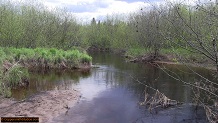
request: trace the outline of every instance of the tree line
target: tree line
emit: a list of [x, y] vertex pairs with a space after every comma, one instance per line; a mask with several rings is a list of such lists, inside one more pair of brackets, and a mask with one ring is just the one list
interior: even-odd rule
[[[97, 20], [94, 18], [87, 24], [81, 25], [75, 17], [64, 9], [49, 9], [41, 3], [36, 1], [28, 2], [22, 2], [15, 3], [8, 0], [0, 0], [0, 47], [31, 48], [43, 47], [63, 49], [67, 50], [73, 47], [81, 47], [85, 49], [92, 48], [103, 50], [113, 50], [136, 51], [136, 55], [141, 53], [144, 51], [152, 53], [156, 56], [165, 49], [172, 53], [172, 49], [184, 49], [189, 52], [185, 55], [196, 54], [202, 56], [202, 60], [207, 60], [216, 65], [218, 71], [218, 65], [217, 44], [218, 36], [217, 32], [218, 28], [218, 5], [214, 2], [208, 1], [203, 3], [199, 1], [196, 5], [189, 5], [178, 3], [173, 4], [169, 2], [164, 5], [155, 6], [151, 6], [148, 8], [142, 8], [136, 12], [124, 16], [116, 15], [107, 16], [104, 21]], [[195, 55], [193, 55], [191, 59], [195, 61]]]
[[0, 1], [0, 39], [2, 47], [14, 47], [18, 48], [23, 47], [31, 48], [42, 47], [48, 47], [67, 48], [67, 46], [72, 46], [71, 42], [73, 41], [75, 42], [79, 40], [77, 36], [78, 36], [79, 30], [78, 32], [80, 26], [76, 23], [76, 21], [74, 17], [63, 10], [59, 9], [55, 9], [51, 11], [41, 4], [37, 2], [31, 3], [13, 3], [9, 1]]
[[129, 14], [125, 19], [118, 15], [107, 16], [105, 20], [101, 21], [94, 19], [90, 20], [90, 24], [81, 25], [72, 14], [69, 14], [65, 9], [57, 9], [49, 10], [42, 4], [38, 2], [28, 3], [16, 3], [5, 0], [0, 0], [0, 42], [2, 47], [14, 47], [18, 48], [23, 47], [31, 48], [42, 47], [52, 47], [66, 49], [76, 46], [82, 47], [84, 48], [93, 47], [105, 49], [118, 49], [127, 50], [131, 48], [137, 48], [148, 49], [156, 54], [162, 49], [172, 48], [170, 47], [179, 48], [184, 48], [193, 52], [198, 52], [205, 55], [211, 60], [216, 61], [216, 56], [214, 56], [215, 45], [217, 41], [218, 15], [218, 6], [213, 2], [201, 3], [190, 6], [183, 4], [176, 4], [168, 3], [162, 6], [154, 6], [147, 9], [143, 8], [137, 12]]

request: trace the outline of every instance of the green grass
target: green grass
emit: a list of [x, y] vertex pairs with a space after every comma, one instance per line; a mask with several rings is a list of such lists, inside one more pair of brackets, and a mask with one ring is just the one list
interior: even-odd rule
[[68, 50], [65, 51], [61, 49], [50, 48], [39, 48], [33, 49], [23, 48], [19, 49], [13, 48], [2, 48], [5, 54], [6, 54], [7, 58], [6, 60], [14, 62], [12, 61], [15, 61], [26, 62], [27, 64], [31, 62], [37, 62], [38, 66], [40, 63], [41, 65], [46, 63], [47, 64], [51, 66], [49, 67], [57, 67], [57, 65], [63, 62], [67, 65], [72, 66], [78, 66], [79, 64], [87, 62], [87, 63], [91, 62], [92, 58], [84, 52], [82, 52], [76, 49]]
[[44, 69], [51, 68], [55, 68], [61, 69], [59, 68], [73, 69], [78, 68], [81, 66], [79, 65], [87, 64], [91, 65], [92, 58], [84, 51], [74, 48], [71, 50], [66, 50], [51, 48], [37, 48], [33, 49], [25, 48], [19, 48], [19, 49], [11, 47], [0, 47], [0, 96], [1, 94], [6, 97], [10, 97], [11, 93], [10, 94], [10, 89], [18, 86], [24, 85], [23, 80], [26, 80], [28, 77], [28, 69], [33, 68], [46, 68]]
[[167, 49], [161, 49], [160, 53], [161, 52], [163, 54], [178, 54], [183, 56], [187, 56], [191, 54], [193, 54], [193, 53], [185, 49], [181, 48], [169, 48]]
[[6, 69], [1, 66], [0, 75], [0, 95], [3, 95], [5, 97], [10, 97], [11, 95], [11, 88], [14, 88], [18, 86], [22, 86], [24, 84], [23, 81], [23, 80], [27, 80], [29, 78], [29, 74], [27, 69], [18, 64], [15, 64], [7, 68], [7, 72], [6, 70], [3, 69]]

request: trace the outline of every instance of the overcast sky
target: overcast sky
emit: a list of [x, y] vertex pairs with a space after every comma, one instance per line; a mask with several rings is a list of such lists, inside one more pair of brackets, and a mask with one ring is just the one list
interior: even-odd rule
[[[74, 14], [76, 17], [81, 19], [81, 21], [85, 22], [90, 21], [93, 17], [97, 19], [101, 19], [108, 15], [120, 13], [128, 13], [136, 11], [140, 9], [141, 8], [147, 7], [151, 4], [149, 3], [160, 4], [161, 4], [165, 1], [163, 0], [41, 0], [44, 4], [50, 8], [58, 7], [63, 8], [67, 8], [68, 11], [74, 13]], [[187, 0], [190, 1], [197, 1], [195, 0]], [[176, 0], [170, 0], [173, 1], [178, 1]]]
[[83, 21], [88, 21], [94, 17], [97, 19], [101, 19], [108, 15], [120, 13], [127, 13], [135, 11], [142, 7], [147, 6], [148, 6], [148, 3], [144, 3], [146, 2], [142, 0], [43, 0], [43, 3], [47, 6], [52, 8], [55, 7], [67, 8], [68, 11], [71, 12]]

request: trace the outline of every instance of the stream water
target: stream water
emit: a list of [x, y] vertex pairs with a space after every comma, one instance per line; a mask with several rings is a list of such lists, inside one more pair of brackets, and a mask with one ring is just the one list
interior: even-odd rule
[[[46, 73], [34, 74], [36, 73], [31, 74], [30, 85], [26, 88], [12, 90], [12, 95], [15, 99], [20, 100], [33, 96], [41, 91], [61, 89], [71, 89], [75, 88], [81, 92], [82, 96], [78, 104], [67, 112], [53, 119], [53, 122], [68, 123], [144, 123], [190, 123], [194, 122], [203, 123], [207, 121], [204, 113], [201, 108], [196, 111], [194, 107], [188, 104], [192, 102], [192, 91], [190, 87], [186, 86], [170, 77], [167, 74], [157, 67], [149, 64], [138, 64], [126, 62], [123, 58], [118, 55], [107, 53], [92, 53], [90, 54], [93, 58], [93, 64], [98, 67], [93, 68], [89, 71], [77, 72], [79, 71], [55, 71]], [[171, 99], [187, 103], [187, 105], [183, 105], [176, 107], [170, 107], [170, 108], [161, 110], [155, 113], [151, 113], [142, 106], [139, 106], [139, 102], [143, 101], [145, 87], [141, 84], [147, 84], [159, 90]], [[166, 65], [165, 67], [169, 70], [174, 71], [182, 79], [189, 82], [194, 82], [199, 80], [198, 76], [192, 74], [185, 66], [179, 65]], [[200, 68], [192, 68], [207, 78], [212, 78], [211, 71]], [[138, 79], [141, 83], [137, 82]]]

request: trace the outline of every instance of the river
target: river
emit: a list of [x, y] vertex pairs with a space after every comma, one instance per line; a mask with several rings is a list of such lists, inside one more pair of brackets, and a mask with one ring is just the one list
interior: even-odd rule
[[[192, 101], [192, 89], [189, 87], [184, 85], [180, 82], [175, 80], [156, 66], [149, 64], [140, 64], [125, 62], [124, 58], [118, 55], [107, 53], [89, 53], [93, 58], [93, 65], [97, 66], [88, 71], [84, 71], [80, 72], [76, 71], [55, 71], [37, 74], [33, 73], [31, 74], [30, 85], [26, 88], [16, 89], [12, 90], [12, 97], [18, 100], [28, 98], [42, 91], [64, 89], [73, 89], [75, 88], [80, 91], [82, 95], [76, 106], [72, 108], [67, 112], [53, 119], [54, 123], [60, 122], [73, 123], [144, 123], [142, 122], [151, 123], [189, 123], [193, 122], [204, 123], [206, 118], [204, 112], [201, 108], [196, 111], [194, 106], [189, 105]], [[151, 86], [157, 89], [171, 99], [186, 103], [186, 104], [157, 111], [156, 113], [150, 113], [144, 106], [140, 106], [139, 103], [143, 101], [145, 88], [143, 84]], [[199, 80], [198, 76], [194, 75], [184, 65], [166, 65], [165, 67], [169, 70], [174, 71], [179, 77], [188, 82], [194, 82]], [[192, 68], [208, 78], [212, 78], [210, 71], [202, 68]]]

